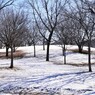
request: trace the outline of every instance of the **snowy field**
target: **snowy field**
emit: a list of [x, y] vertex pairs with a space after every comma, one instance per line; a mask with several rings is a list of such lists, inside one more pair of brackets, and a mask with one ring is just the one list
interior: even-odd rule
[[[94, 53], [92, 55], [92, 68], [93, 72], [88, 72], [87, 60], [88, 56], [85, 54], [74, 53], [70, 51], [67, 51], [67, 63], [68, 64], [64, 65], [61, 47], [57, 46], [51, 46], [50, 49], [50, 61], [48, 62], [45, 61], [46, 51], [44, 51], [42, 50], [42, 46], [37, 46], [37, 57], [34, 58], [33, 55], [33, 48], [32, 46], [30, 47], [21, 47], [17, 49], [19, 50], [23, 50], [26, 54], [24, 57], [24, 58], [15, 59], [14, 62], [14, 69], [10, 69], [8, 68], [10, 64], [10, 59], [0, 59], [0, 95], [95, 95], [95, 57]], [[77, 47], [75, 46], [69, 46], [66, 48], [71, 49], [73, 49]], [[93, 52], [95, 51], [95, 49], [92, 49]], [[2, 50], [0, 50], [1, 51], [5, 51], [4, 49]], [[87, 49], [86, 47], [85, 49]]]

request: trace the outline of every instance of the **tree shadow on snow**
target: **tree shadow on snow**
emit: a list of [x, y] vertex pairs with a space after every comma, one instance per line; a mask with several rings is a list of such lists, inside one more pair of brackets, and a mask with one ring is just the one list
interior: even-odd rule
[[[45, 76], [46, 77], [40, 78], [40, 79], [33, 80], [33, 81], [29, 79], [29, 81], [27, 80], [27, 82], [36, 82], [36, 83], [40, 83], [41, 82], [49, 79], [50, 80], [50, 79], [56, 79], [57, 77], [63, 77], [64, 80], [64, 76], [71, 76], [70, 78], [76, 78], [76, 77], [80, 79], [84, 79], [84, 78], [87, 78], [87, 77], [85, 77], [86, 74], [88, 75], [88, 78], [92, 74], [88, 72], [72, 72], [72, 73], [61, 73], [62, 74], [58, 73], [58, 74], [53, 74], [53, 75]], [[71, 77], [74, 76], [74, 77]], [[69, 77], [68, 78], [69, 79]], [[82, 77], [81, 77], [82, 76]], [[84, 76], [84, 77], [83, 76]], [[70, 80], [71, 80], [71, 79]]]

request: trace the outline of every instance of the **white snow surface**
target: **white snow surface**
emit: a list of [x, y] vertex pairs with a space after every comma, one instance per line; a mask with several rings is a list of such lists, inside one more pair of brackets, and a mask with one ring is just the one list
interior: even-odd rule
[[[10, 59], [0, 59], [0, 95], [95, 95], [95, 57], [94, 53], [92, 55], [92, 68], [93, 72], [88, 72], [87, 58], [88, 58], [87, 54], [84, 54], [74, 53], [70, 51], [68, 51], [66, 52], [67, 56], [67, 63], [65, 66], [64, 64], [61, 47], [56, 45], [57, 46], [51, 45], [50, 48], [50, 61], [48, 62], [45, 61], [46, 54], [46, 50], [44, 51], [42, 50], [42, 46], [36, 46], [36, 57], [33, 57], [33, 46], [27, 47], [19, 47], [18, 50], [22, 50], [26, 53], [25, 57], [17, 59], [16, 57], [14, 60], [14, 69], [10, 69], [8, 68], [10, 64]], [[67, 46], [67, 48], [74, 49], [78, 48], [75, 46]], [[5, 49], [1, 49], [0, 52], [3, 51], [4, 53]], [[94, 52], [95, 50], [93, 47], [92, 50]], [[86, 47], [83, 49], [87, 49]]]

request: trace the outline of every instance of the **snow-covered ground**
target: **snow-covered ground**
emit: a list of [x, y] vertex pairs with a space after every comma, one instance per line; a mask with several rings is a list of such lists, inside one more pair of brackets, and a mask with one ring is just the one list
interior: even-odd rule
[[[42, 46], [38, 46], [36, 47], [37, 51], [37, 57], [34, 58], [33, 55], [33, 47], [21, 47], [17, 49], [19, 50], [23, 50], [26, 54], [24, 58], [14, 59], [14, 69], [10, 69], [8, 68], [10, 64], [10, 59], [0, 59], [0, 95], [95, 95], [95, 65], [93, 64], [92, 67], [93, 72], [88, 72], [87, 60], [88, 56], [85, 54], [74, 53], [70, 51], [67, 51], [67, 63], [65, 66], [64, 64], [61, 47], [57, 46], [53, 46], [53, 44], [50, 48], [50, 60], [51, 61], [47, 62], [45, 60], [46, 51], [44, 51], [42, 50]], [[95, 63], [95, 56], [93, 52], [92, 59], [92, 63], [93, 63]], [[73, 49], [77, 47], [75, 46], [68, 46], [67, 48]], [[1, 51], [5, 51], [4, 49], [2, 50], [0, 50]], [[94, 51], [95, 51], [95, 49], [91, 49]], [[86, 65], [83, 65], [84, 64]]]

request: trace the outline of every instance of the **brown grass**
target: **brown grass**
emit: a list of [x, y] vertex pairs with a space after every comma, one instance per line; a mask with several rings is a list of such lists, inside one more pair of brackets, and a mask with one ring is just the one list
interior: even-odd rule
[[[64, 61], [63, 63], [61, 62], [53, 62], [53, 64], [57, 65], [70, 65], [78, 67], [88, 66], [88, 63], [83, 63], [85, 62], [79, 63], [68, 63], [64, 64]], [[95, 62], [91, 62], [92, 65], [95, 65]]]
[[[15, 59], [16, 58], [20, 58], [24, 57], [25, 53], [21, 50], [18, 50], [13, 53]], [[10, 56], [6, 57], [6, 52], [0, 52], [0, 58], [10, 58], [11, 57], [11, 53], [9, 51], [9, 55]]]
[[[79, 50], [77, 49], [68, 49], [68, 51], [73, 51], [71, 52], [79, 53]], [[88, 54], [88, 50], [82, 50], [82, 54]], [[95, 52], [91, 51], [91, 53], [95, 53]]]
[[[82, 50], [82, 54], [88, 54], [88, 51], [86, 50]], [[78, 53], [80, 51], [77, 49], [75, 49], [71, 51]]]

